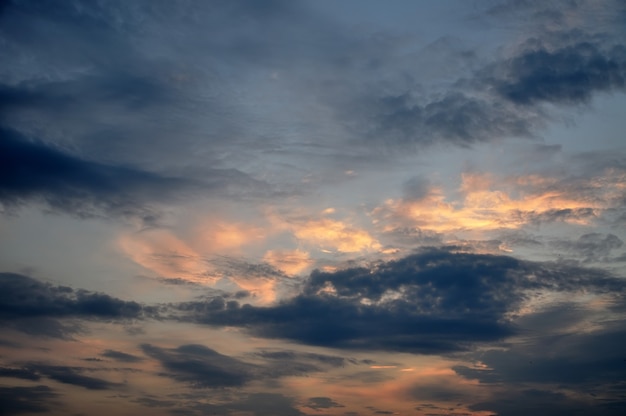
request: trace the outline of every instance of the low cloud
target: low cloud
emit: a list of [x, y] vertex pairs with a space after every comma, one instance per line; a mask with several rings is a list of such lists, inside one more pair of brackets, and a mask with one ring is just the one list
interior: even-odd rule
[[2, 412], [6, 415], [15, 415], [27, 413], [42, 413], [51, 412], [57, 403], [56, 400], [59, 395], [49, 387], [42, 385], [31, 387], [0, 387], [0, 402], [2, 405]]
[[10, 273], [0, 273], [0, 324], [29, 334], [65, 338], [82, 331], [82, 325], [72, 319], [95, 319], [109, 321], [115, 321], [142, 318], [155, 315], [156, 311], [153, 307], [145, 307], [137, 302], [121, 300], [102, 293], [91, 292], [84, 290], [75, 290], [66, 286], [57, 286], [39, 281], [23, 275]]
[[130, 363], [134, 363], [138, 362], [143, 361], [143, 358], [139, 357], [119, 351], [111, 350], [110, 349], [103, 352], [101, 356], [113, 359], [120, 362]]
[[369, 268], [352, 268], [330, 273], [314, 271], [306, 282], [301, 294], [272, 306], [258, 307], [248, 305], [206, 309], [199, 304], [192, 308], [186, 303], [183, 312], [189, 320], [214, 326], [229, 326], [242, 327], [256, 336], [287, 339], [306, 344], [338, 348], [401, 351], [431, 354], [438, 354], [466, 350], [473, 344], [501, 340], [516, 333], [516, 328], [507, 317], [521, 308], [529, 291], [547, 291], [562, 292], [577, 291], [582, 288], [597, 293], [621, 292], [624, 288], [623, 281], [601, 270], [580, 268], [563, 264], [529, 262], [505, 256], [458, 253], [449, 250], [429, 249], [402, 259], [373, 265]]
[[163, 374], [176, 380], [189, 383], [194, 387], [205, 388], [230, 387], [239, 387], [252, 380], [254, 374], [256, 370], [255, 366], [221, 354], [205, 346], [192, 344], [184, 345], [174, 349], [162, 348], [147, 344], [141, 346], [145, 354], [157, 360], [167, 372]]

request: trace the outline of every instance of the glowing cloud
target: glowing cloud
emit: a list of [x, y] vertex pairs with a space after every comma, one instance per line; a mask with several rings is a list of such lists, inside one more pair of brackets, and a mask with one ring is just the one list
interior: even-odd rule
[[119, 238], [118, 245], [127, 256], [136, 263], [162, 277], [175, 277], [190, 280], [206, 280], [207, 264], [197, 251], [192, 248], [186, 243], [168, 231], [155, 229], [142, 231], [137, 233], [124, 235]]
[[268, 251], [263, 258], [264, 261], [276, 268], [290, 275], [296, 275], [302, 272], [312, 265], [312, 261], [308, 252], [297, 249], [295, 250], [272, 250]]

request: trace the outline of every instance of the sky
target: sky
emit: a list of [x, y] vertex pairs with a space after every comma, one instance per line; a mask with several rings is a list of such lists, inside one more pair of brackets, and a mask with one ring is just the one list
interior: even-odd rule
[[626, 64], [626, 4], [621, 0], [512, 1], [236, 0], [6, 0], [0, 2], [0, 415], [313, 416], [416, 415], [420, 416], [621, 415], [626, 413]]

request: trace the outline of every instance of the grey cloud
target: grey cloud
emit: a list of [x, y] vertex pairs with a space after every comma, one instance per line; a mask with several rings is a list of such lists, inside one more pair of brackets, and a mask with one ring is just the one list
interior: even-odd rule
[[81, 323], [71, 319], [65, 319], [62, 321], [58, 319], [41, 316], [36, 317], [25, 317], [17, 319], [4, 319], [0, 318], [0, 325], [29, 335], [70, 340], [74, 339], [74, 336], [84, 333], [85, 329]]
[[191, 383], [192, 386], [201, 388], [234, 387], [241, 386], [252, 379], [254, 374], [257, 370], [255, 366], [221, 354], [207, 347], [200, 345], [184, 345], [174, 349], [167, 349], [154, 346], [145, 343], [142, 347], [145, 354], [157, 360], [169, 373], [163, 374], [176, 380]]
[[265, 359], [283, 362], [288, 361], [306, 361], [315, 362], [318, 364], [333, 367], [341, 367], [349, 363], [355, 364], [355, 360], [337, 356], [328, 355], [306, 352], [302, 352], [290, 350], [262, 350], [254, 353], [254, 354]]
[[303, 352], [288, 350], [261, 350], [253, 353], [252, 356], [256, 358], [260, 358], [264, 361], [263, 370], [259, 376], [273, 378], [287, 376], [303, 376], [312, 373], [321, 372], [350, 364], [357, 364], [356, 360], [348, 358], [307, 352]]
[[199, 416], [208, 414], [226, 416], [237, 414], [243, 412], [256, 416], [274, 416], [278, 415], [293, 416], [305, 416], [306, 414], [300, 411], [295, 406], [297, 401], [290, 397], [276, 393], [252, 393], [250, 394], [239, 394], [234, 397], [230, 397], [228, 403], [207, 403], [204, 401], [186, 400], [185, 406], [170, 410], [170, 414], [181, 415], [197, 415]]
[[588, 396], [571, 397], [563, 391], [532, 389], [526, 389], [501, 392], [497, 397], [490, 400], [471, 405], [469, 409], [477, 411], [491, 411], [503, 416], [520, 416], [530, 414], [564, 416], [568, 415], [617, 416], [623, 414], [625, 402], [606, 402], [599, 400], [589, 400]]
[[476, 369], [460, 366], [454, 368], [457, 373], [468, 378], [477, 379], [485, 383], [522, 383], [565, 384], [586, 390], [594, 386], [599, 389], [606, 389], [606, 384], [619, 383], [623, 376], [625, 365], [623, 352], [620, 347], [626, 338], [625, 329], [604, 329], [588, 334], [578, 334], [569, 332], [560, 334], [555, 332], [553, 325], [549, 330], [554, 333], [544, 335], [540, 338], [530, 340], [527, 345], [512, 345], [506, 350], [489, 350], [481, 354], [479, 359], [492, 369], [486, 370]]
[[143, 358], [122, 352], [108, 349], [101, 354], [104, 357], [111, 358], [117, 361], [129, 363], [142, 362]]
[[[350, 139], [332, 142], [332, 151], [342, 153], [356, 143], [380, 143], [402, 148], [440, 142], [464, 145], [506, 137], [533, 135], [547, 120], [542, 110], [520, 102], [558, 102], [589, 98], [594, 92], [620, 89], [622, 61], [619, 47], [606, 50], [598, 47], [596, 38], [583, 31], [575, 42], [564, 37], [542, 55], [539, 49], [522, 48], [510, 57], [484, 66], [469, 77], [447, 73], [434, 90], [423, 89], [420, 69], [435, 54], [450, 49], [458, 68], [469, 62], [474, 69], [477, 61], [472, 50], [440, 40], [421, 48], [417, 39], [387, 34], [352, 33], [300, 3], [277, 1], [260, 6], [250, 2], [216, 2], [209, 5], [196, 4], [192, 12], [183, 3], [155, 2], [93, 4], [88, 1], [54, 7], [31, 1], [8, 6], [3, 18], [10, 22], [1, 34], [17, 50], [37, 50], [43, 72], [65, 74], [46, 82], [37, 69], [24, 70], [25, 63], [13, 63], [0, 91], [3, 104], [25, 121], [28, 108], [42, 126], [63, 125], [69, 136], [49, 139], [79, 148], [89, 155], [106, 155], [107, 160], [122, 160], [125, 166], [160, 166], [152, 171], [181, 171], [181, 160], [187, 168], [185, 174], [201, 178], [209, 160], [221, 166], [231, 155], [240, 162], [260, 156], [240, 148], [233, 156], [233, 143], [272, 152], [294, 152], [293, 139], [304, 129], [320, 137], [342, 137], [352, 131]], [[268, 94], [280, 96], [290, 107], [261, 114], [251, 113], [243, 102], [267, 101]], [[409, 43], [422, 52], [408, 59], [403, 45]], [[5, 126], [24, 133], [28, 123], [15, 121]], [[75, 109], [86, 122], [80, 129], [68, 108]], [[258, 83], [276, 70], [282, 74], [271, 82]], [[189, 153], [200, 147], [207, 149], [199, 160]], [[321, 139], [314, 144], [325, 147], [331, 143]], [[58, 34], [58, 38], [48, 36], [43, 28]], [[98, 53], [90, 51], [92, 44], [99, 44]], [[287, 134], [275, 127], [289, 125]], [[106, 126], [91, 121], [109, 119]], [[318, 123], [322, 113], [329, 123]], [[75, 46], [61, 50], [59, 44]], [[311, 95], [310, 103], [300, 98]], [[56, 113], [54, 122], [46, 118]], [[158, 155], [168, 153], [167, 161]], [[386, 81], [381, 88], [381, 73]]]
[[430, 190], [430, 183], [427, 178], [417, 176], [411, 178], [405, 182], [403, 186], [404, 198], [408, 200], [419, 200], [427, 196]]
[[291, 398], [281, 394], [267, 393], [253, 393], [246, 398], [238, 402], [233, 403], [227, 407], [234, 409], [235, 410], [251, 412], [250, 413], [255, 416], [271, 416], [275, 415], [294, 416], [302, 416], [306, 415], [294, 407], [295, 401]]
[[72, 155], [38, 141], [29, 140], [15, 131], [0, 129], [0, 200], [6, 207], [17, 206], [27, 202], [44, 202], [53, 209], [84, 217], [99, 215], [105, 215], [142, 218], [147, 222], [153, 222], [158, 218], [159, 210], [156, 205], [160, 203], [172, 202], [181, 197], [186, 193], [191, 194], [202, 190], [211, 192], [223, 187], [228, 183], [245, 183], [249, 180], [246, 175], [235, 170], [213, 170], [213, 177], [202, 183], [193, 180], [162, 176], [152, 173], [127, 167], [98, 163]]
[[248, 354], [250, 362], [218, 353], [214, 350], [202, 345], [183, 345], [174, 349], [163, 348], [152, 345], [145, 344], [141, 346], [145, 354], [158, 361], [166, 371], [162, 375], [176, 380], [190, 383], [193, 387], [206, 388], [233, 387], [240, 387], [254, 380], [270, 380], [287, 376], [300, 376], [323, 371], [348, 364], [356, 364], [355, 360], [341, 357], [305, 352], [286, 350], [261, 350]]
[[498, 71], [504, 72], [501, 78], [493, 81], [495, 90], [506, 99], [518, 104], [527, 105], [542, 102], [573, 104], [588, 102], [595, 92], [623, 90], [626, 85], [626, 48], [620, 44], [605, 50], [593, 42], [582, 42], [552, 50], [540, 46], [525, 50], [513, 58], [499, 65]]
[[597, 216], [597, 212], [595, 208], [575, 208], [553, 209], [547, 210], [543, 212], [536, 212], [532, 211], [528, 212], [519, 212], [519, 216], [527, 222], [537, 224], [557, 222], [583, 220], [588, 220]]
[[537, 263], [501, 256], [455, 253], [448, 250], [427, 249], [419, 253], [399, 260], [376, 264], [369, 268], [352, 268], [330, 273], [315, 271], [306, 282], [301, 294], [272, 306], [258, 307], [249, 305], [204, 309], [201, 305], [182, 304], [184, 319], [215, 326], [232, 326], [241, 327], [258, 336], [288, 339], [307, 344], [339, 348], [401, 351], [438, 354], [463, 350], [475, 343], [501, 340], [516, 333], [517, 329], [506, 317], [509, 312], [515, 312], [526, 298], [526, 292], [533, 290], [565, 292], [578, 290], [582, 287], [595, 293], [620, 292], [624, 290], [624, 282], [605, 271], [577, 267], [565, 264]]
[[57, 366], [34, 363], [30, 363], [25, 366], [32, 371], [64, 384], [69, 384], [79, 386], [91, 390], [107, 390], [113, 388], [115, 384], [102, 379], [83, 375], [84, 368], [63, 366]]
[[373, 140], [378, 137], [391, 146], [400, 146], [408, 148], [442, 142], [446, 142], [462, 146], [467, 146], [475, 143], [492, 140], [498, 137], [529, 137], [534, 135], [536, 127], [543, 122], [535, 113], [516, 109], [509, 103], [482, 97], [476, 93], [459, 90], [452, 90], [438, 94], [426, 101], [412, 97], [410, 92], [395, 96], [357, 98], [362, 104], [355, 103], [347, 108], [357, 108], [357, 112], [347, 115], [357, 119], [354, 128], [356, 134], [365, 134], [367, 138]]
[[72, 335], [83, 332], [83, 327], [77, 319], [119, 320], [138, 319], [156, 315], [156, 308], [142, 305], [133, 301], [124, 301], [105, 294], [73, 289], [65, 286], [56, 286], [36, 280], [26, 276], [10, 273], [0, 273], [0, 325], [14, 329], [28, 334], [61, 338], [71, 338]]
[[170, 408], [176, 406], [178, 402], [171, 400], [163, 400], [156, 398], [153, 396], [148, 396], [131, 400], [134, 402], [142, 405], [146, 407], [155, 408]]
[[[488, 400], [469, 406], [473, 410], [490, 410], [503, 415], [515, 415], [531, 412], [542, 414], [597, 414], [616, 415], [623, 411], [625, 404], [623, 398], [626, 393], [623, 378], [626, 361], [622, 347], [626, 337], [626, 328], [621, 320], [605, 320], [603, 312], [581, 307], [573, 302], [565, 302], [516, 318], [516, 324], [520, 329], [520, 337], [505, 344], [500, 348], [471, 353], [466, 358], [471, 361], [478, 361], [484, 364], [485, 368], [460, 365], [453, 367], [454, 371], [462, 377], [479, 381], [483, 386], [489, 386], [493, 394]], [[624, 290], [615, 293], [620, 303], [619, 296]]]
[[0, 273], [0, 316], [4, 318], [53, 317], [66, 317], [77, 316], [107, 319], [140, 318], [144, 312], [149, 312], [153, 309], [145, 308], [138, 303], [131, 301], [124, 301], [105, 294], [73, 289], [65, 286], [54, 286], [22, 275], [10, 273]]
[[580, 261], [585, 262], [610, 261], [611, 252], [623, 246], [623, 242], [620, 238], [613, 234], [588, 233], [581, 236], [576, 240], [561, 240], [552, 242], [551, 245], [556, 249], [564, 251], [569, 254], [577, 257]]
[[59, 395], [47, 386], [42, 385], [31, 387], [0, 387], [0, 406], [4, 415], [15, 415], [27, 413], [46, 413], [52, 411], [56, 403], [56, 399]]
[[327, 397], [310, 397], [305, 405], [305, 406], [315, 410], [335, 408], [340, 408], [344, 406]]
[[14, 368], [0, 367], [0, 377], [8, 377], [21, 379], [35, 381], [39, 380], [41, 378], [40, 375], [30, 369], [26, 368]]

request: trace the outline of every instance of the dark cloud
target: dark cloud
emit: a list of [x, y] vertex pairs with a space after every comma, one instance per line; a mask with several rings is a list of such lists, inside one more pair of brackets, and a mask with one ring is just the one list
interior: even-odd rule
[[327, 397], [310, 397], [304, 406], [315, 410], [335, 408], [340, 408], [344, 406]]
[[81, 323], [72, 319], [64, 319], [63, 321], [53, 318], [39, 316], [37, 317], [26, 317], [18, 319], [0, 319], [0, 325], [9, 328], [31, 335], [35, 336], [56, 338], [69, 340], [74, 339], [74, 336], [84, 333], [85, 329]]
[[288, 350], [261, 350], [250, 354], [255, 358], [261, 358], [264, 362], [261, 376], [268, 378], [272, 378], [288, 376], [304, 376], [312, 373], [321, 372], [348, 365], [349, 364], [357, 364], [357, 360], [341, 357], [307, 352], [303, 352]]
[[254, 353], [254, 355], [265, 359], [283, 362], [290, 361], [307, 361], [330, 367], [342, 367], [349, 363], [354, 364], [357, 362], [353, 359], [336, 356], [289, 350], [263, 350]]
[[177, 405], [177, 401], [168, 400], [164, 400], [153, 397], [142, 397], [137, 399], [131, 400], [134, 402], [142, 405], [146, 407], [155, 408], [169, 408], [173, 407]]
[[32, 387], [0, 387], [0, 408], [3, 415], [14, 415], [28, 413], [44, 413], [51, 412], [55, 404], [55, 400], [59, 395], [47, 386], [41, 385]]
[[349, 364], [357, 364], [357, 360], [321, 354], [284, 350], [262, 350], [248, 354], [250, 362], [245, 361], [222, 354], [202, 345], [184, 345], [174, 349], [162, 348], [146, 344], [141, 347], [147, 355], [157, 360], [166, 371], [163, 375], [179, 381], [188, 382], [193, 386], [202, 388], [235, 387], [242, 386], [253, 380], [264, 380], [268, 382], [273, 379], [289, 376], [303, 376], [313, 373], [325, 371]]
[[534, 113], [517, 110], [509, 103], [488, 98], [483, 98], [475, 93], [452, 89], [447, 92], [438, 94], [429, 101], [412, 97], [410, 92], [397, 96], [363, 99], [364, 104], [354, 104], [352, 108], [359, 109], [357, 114], [350, 114], [358, 120], [355, 124], [355, 133], [365, 134], [370, 138], [380, 137], [391, 147], [399, 146], [403, 148], [427, 145], [439, 142], [445, 142], [465, 146], [480, 142], [493, 140], [498, 137], [532, 137], [536, 128], [542, 122]]
[[[507, 350], [489, 350], [481, 354], [479, 359], [491, 369], [475, 369], [463, 366], [455, 367], [457, 373], [471, 379], [477, 379], [484, 383], [542, 383], [565, 384], [571, 387], [577, 386], [586, 390], [596, 388], [601, 390], [611, 383], [618, 383], [622, 380], [626, 365], [624, 352], [619, 348], [626, 339], [626, 332], [623, 328], [619, 330], [599, 330], [588, 334], [567, 332], [561, 334], [555, 333], [553, 325], [549, 333], [530, 341], [527, 345], [513, 345]], [[544, 318], [549, 319], [547, 313]]]
[[250, 394], [237, 394], [228, 397], [228, 401], [223, 403], [208, 403], [204, 400], [206, 396], [204, 393], [201, 402], [196, 396], [192, 397], [186, 397], [184, 406], [169, 410], [171, 414], [180, 415], [208, 415], [206, 414], [225, 416], [243, 413], [255, 416], [273, 416], [277, 415], [294, 416], [305, 416], [306, 414], [302, 412], [295, 407], [296, 401], [291, 397], [276, 393], [252, 393]]
[[[616, 415], [624, 411], [626, 388], [623, 382], [623, 376], [626, 370], [626, 358], [621, 347], [626, 339], [626, 329], [621, 319], [603, 319], [606, 312], [581, 307], [574, 302], [565, 302], [525, 314], [515, 320], [521, 336], [500, 347], [469, 354], [469, 361], [483, 363], [478, 367], [459, 365], [453, 368], [456, 373], [466, 378], [478, 381], [493, 393], [489, 400], [469, 406], [473, 410], [490, 410], [503, 415], [516, 415], [534, 411], [539, 414], [598, 414]], [[623, 303], [619, 296], [623, 290], [616, 293], [616, 302]]]
[[257, 371], [256, 366], [219, 353], [205, 346], [192, 344], [181, 346], [175, 349], [167, 349], [154, 346], [145, 343], [142, 347], [145, 354], [157, 360], [169, 372], [163, 374], [178, 381], [189, 382], [192, 386], [201, 388], [234, 387], [242, 386], [253, 378], [253, 374]]
[[0, 367], [0, 377], [8, 377], [21, 379], [35, 381], [39, 380], [41, 378], [40, 375], [30, 369], [26, 368], [12, 368]]
[[[5, 204], [44, 202], [54, 209], [81, 215], [132, 215], [155, 221], [160, 203], [177, 202], [186, 197], [218, 192], [235, 197], [273, 195], [278, 190], [254, 177], [261, 159], [268, 155], [307, 154], [320, 150], [325, 160], [354, 154], [356, 148], [368, 153], [367, 160], [380, 156], [378, 145], [404, 149], [442, 142], [464, 146], [514, 136], [533, 136], [549, 119], [541, 103], [587, 102], [595, 93], [623, 90], [625, 52], [618, 37], [604, 42], [619, 46], [599, 47], [601, 39], [584, 31], [575, 36], [555, 36], [548, 46], [528, 41], [507, 56], [478, 60], [475, 50], [444, 38], [426, 45], [417, 37], [370, 33], [368, 27], [348, 30], [302, 3], [276, 1], [262, 7], [248, 1], [195, 4], [193, 10], [179, 2], [98, 3], [82, 2], [52, 6], [42, 2], [20, 2], [6, 7], [1, 34], [5, 56], [16, 55], [0, 78], [0, 107], [6, 115], [0, 119], [6, 142], [0, 150], [18, 162], [22, 175], [12, 164], [0, 185], [0, 197]], [[448, 56], [447, 67], [468, 68], [474, 72], [456, 70], [434, 75], [425, 69], [439, 55]], [[431, 89], [421, 83], [434, 76]], [[406, 45], [420, 52], [407, 56]], [[40, 142], [22, 139], [38, 136]], [[30, 163], [44, 159], [46, 164]]]
[[[82, 328], [79, 322], [73, 322], [72, 318], [111, 320], [136, 319], [152, 315], [156, 310], [151, 307], [145, 307], [138, 303], [131, 301], [124, 301], [105, 294], [73, 289], [65, 286], [56, 286], [36, 280], [26, 276], [10, 273], [0, 273], [0, 324], [4, 325], [29, 334], [62, 338], [69, 338], [73, 334], [81, 332]], [[64, 318], [63, 322], [58, 320]]]
[[270, 416], [274, 415], [297, 416], [302, 416], [306, 415], [294, 407], [295, 401], [291, 398], [281, 394], [269, 393], [255, 393], [250, 395], [245, 399], [226, 406], [234, 410], [249, 412], [255, 416]]
[[592, 396], [572, 397], [563, 391], [532, 389], [514, 390], [502, 392], [491, 400], [468, 406], [473, 411], [491, 411], [502, 416], [520, 416], [529, 414], [562, 416], [569, 415], [615, 416], [623, 414], [625, 403], [607, 403], [600, 400], [594, 400]]
[[[0, 201], [7, 207], [18, 206], [27, 202], [43, 202], [53, 209], [84, 217], [99, 215], [110, 215], [131, 217], [138, 216], [147, 222], [156, 221], [159, 211], [155, 204], [174, 200], [177, 194], [194, 189], [215, 190], [209, 182], [202, 184], [185, 179], [165, 177], [155, 174], [127, 167], [104, 164], [80, 158], [45, 144], [40, 141], [31, 140], [12, 130], [0, 129]], [[215, 170], [215, 182], [245, 179], [245, 175], [234, 171], [225, 170], [219, 172]]]
[[[591, 42], [581, 42], [554, 50], [550, 50], [541, 46], [527, 49], [508, 61], [504, 62], [498, 70], [504, 72], [502, 78], [494, 82], [494, 88], [506, 99], [518, 104], [527, 105], [542, 102], [574, 104], [588, 102], [595, 92], [622, 90], [626, 87], [626, 49], [623, 45], [615, 46], [607, 49]], [[529, 41], [529, 44], [536, 44], [538, 40]]]
[[115, 384], [102, 379], [83, 375], [82, 372], [86, 370], [86, 368], [62, 366], [57, 366], [35, 363], [30, 363], [25, 366], [29, 370], [47, 377], [61, 383], [74, 385], [91, 390], [107, 390], [113, 388]]
[[51, 317], [79, 316], [107, 319], [139, 318], [145, 313], [149, 313], [152, 309], [148, 307], [144, 308], [141, 304], [131, 301], [124, 301], [105, 294], [89, 292], [84, 290], [75, 290], [66, 286], [55, 286], [48, 283], [44, 283], [26, 276], [10, 273], [0, 273], [0, 315], [4, 318]]
[[377, 264], [369, 268], [352, 268], [330, 273], [315, 271], [306, 282], [302, 294], [273, 306], [259, 307], [248, 305], [206, 309], [193, 303], [181, 305], [188, 319], [210, 325], [243, 327], [257, 336], [295, 340], [301, 343], [339, 348], [392, 350], [425, 353], [442, 353], [463, 350], [473, 343], [500, 340], [517, 332], [516, 328], [506, 316], [521, 306], [529, 291], [577, 291], [582, 288], [597, 293], [622, 292], [624, 288], [624, 282], [601, 270], [579, 268], [565, 264], [536, 263], [503, 256], [456, 253], [448, 250], [428, 249], [420, 253], [399, 260]]
[[10, 368], [4, 367], [0, 368], [0, 377], [7, 377], [33, 381], [37, 381], [44, 377], [66, 384], [72, 384], [92, 390], [102, 390], [112, 388], [114, 384], [104, 380], [97, 378], [86, 376], [81, 373], [89, 369], [79, 367], [55, 366], [38, 363], [24, 363], [22, 367], [16, 368]]
[[[0, 76], [0, 145], [1, 163], [0, 200], [5, 206], [44, 201], [50, 208], [82, 216], [104, 215], [140, 217], [151, 223], [159, 213], [158, 204], [177, 202], [199, 194], [235, 196], [272, 193], [267, 186], [234, 167], [221, 162], [224, 152], [231, 152], [230, 143], [241, 135], [242, 118], [231, 114], [242, 110], [228, 103], [239, 82], [227, 79], [235, 74], [236, 56], [249, 56], [275, 43], [262, 41], [269, 34], [264, 21], [290, 15], [295, 8], [288, 5], [264, 8], [242, 3], [236, 6], [225, 3], [195, 6], [194, 16], [190, 16], [188, 8], [180, 3], [140, 2], [130, 8], [125, 2], [113, 2], [103, 5], [83, 1], [55, 5], [27, 1], [9, 4], [2, 16], [0, 56], [13, 56], [12, 62]], [[241, 20], [264, 32], [264, 36], [242, 35], [227, 20], [243, 18], [237, 13], [249, 13], [250, 18]], [[197, 36], [195, 30], [214, 31], [216, 35]], [[179, 34], [161, 40], [163, 30]], [[277, 34], [276, 39], [288, 39]]]
[[129, 363], [134, 363], [139, 362], [143, 360], [143, 358], [122, 352], [108, 349], [110, 350], [104, 351], [101, 355], [108, 358], [111, 358], [117, 361]]

